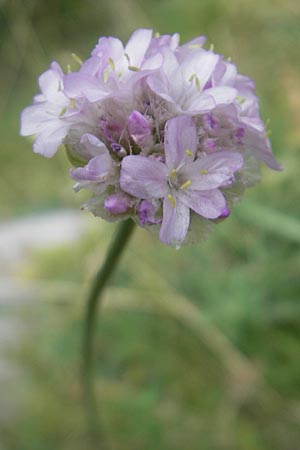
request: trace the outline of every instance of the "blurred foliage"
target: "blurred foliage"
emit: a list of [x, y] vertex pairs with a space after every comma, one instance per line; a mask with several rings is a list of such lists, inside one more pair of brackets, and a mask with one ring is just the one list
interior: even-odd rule
[[[0, 169], [0, 213], [2, 220], [21, 214], [54, 208], [79, 207], [82, 197], [73, 193], [68, 175], [68, 162], [62, 153], [49, 161], [32, 153], [29, 141], [18, 137], [19, 113], [37, 91], [36, 77], [55, 58], [65, 68], [73, 51], [86, 58], [100, 35], [117, 35], [125, 40], [135, 28], [147, 26], [164, 33], [180, 32], [182, 41], [204, 33], [215, 46], [216, 51], [232, 57], [241, 71], [253, 77], [256, 82], [264, 119], [271, 118], [273, 150], [286, 169], [280, 174], [263, 169], [263, 183], [250, 191], [228, 220], [217, 226], [207, 242], [177, 252], [161, 245], [143, 230], [137, 231], [107, 295], [97, 334], [97, 389], [102, 425], [107, 441], [107, 450], [183, 450], [298, 450], [300, 440], [300, 376], [299, 353], [300, 309], [299, 254], [300, 192], [299, 176], [300, 124], [300, 4], [298, 0], [112, 0], [51, 0], [1, 0], [0, 7], [1, 94], [0, 99], [1, 164]], [[11, 357], [22, 370], [19, 386], [10, 393], [21, 398], [17, 413], [2, 423], [0, 413], [0, 448], [6, 450], [78, 450], [90, 448], [81, 397], [79, 375], [82, 316], [87, 283], [101, 262], [113, 226], [98, 222], [100, 227], [89, 233], [76, 245], [40, 252], [27, 264], [22, 273], [35, 293], [31, 302], [0, 314], [13, 314], [25, 323], [28, 332]]]

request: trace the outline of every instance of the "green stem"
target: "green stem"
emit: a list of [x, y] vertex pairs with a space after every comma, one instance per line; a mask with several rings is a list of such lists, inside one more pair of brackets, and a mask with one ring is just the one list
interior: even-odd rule
[[128, 242], [134, 228], [134, 222], [130, 219], [120, 223], [115, 236], [108, 250], [104, 263], [96, 275], [88, 297], [85, 315], [82, 355], [82, 377], [85, 403], [87, 410], [87, 414], [91, 435], [95, 444], [99, 446], [102, 439], [100, 435], [97, 405], [96, 400], [93, 374], [94, 368], [95, 353], [94, 348], [95, 343], [94, 340], [98, 307], [101, 300], [101, 295], [116, 267], [122, 253]]

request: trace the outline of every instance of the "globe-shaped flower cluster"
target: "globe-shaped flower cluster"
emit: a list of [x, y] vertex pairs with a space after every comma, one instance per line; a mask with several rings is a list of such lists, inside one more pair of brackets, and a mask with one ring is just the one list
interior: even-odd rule
[[64, 74], [58, 63], [53, 62], [48, 70], [39, 77], [40, 94], [34, 97], [34, 102], [21, 113], [21, 135], [37, 135], [33, 147], [34, 151], [51, 158], [63, 143], [73, 167], [69, 173], [75, 181], [75, 190], [84, 189], [91, 191], [92, 196], [83, 206], [98, 216], [110, 221], [123, 220], [130, 217], [142, 226], [159, 233], [161, 242], [178, 247], [184, 243], [198, 240], [207, 234], [213, 223], [217, 223], [229, 216], [233, 203], [239, 199], [245, 188], [252, 185], [259, 179], [261, 161], [276, 170], [281, 169], [273, 157], [264, 124], [259, 115], [259, 107], [252, 80], [238, 73], [235, 65], [213, 51], [204, 49], [205, 37], [199, 37], [179, 47], [179, 34], [152, 37], [152, 30], [140, 29], [133, 33], [125, 48], [119, 39], [112, 37], [102, 37], [87, 60], [83, 62], [74, 54], [80, 70]]

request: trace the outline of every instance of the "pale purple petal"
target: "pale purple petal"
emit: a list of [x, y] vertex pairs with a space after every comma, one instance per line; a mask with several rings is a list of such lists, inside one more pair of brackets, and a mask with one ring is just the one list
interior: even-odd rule
[[49, 115], [46, 108], [44, 103], [40, 104], [37, 104], [27, 107], [22, 111], [21, 116], [21, 123], [20, 134], [23, 136], [27, 136], [39, 133], [40, 132], [47, 127], [49, 119]]
[[100, 141], [97, 137], [91, 134], [87, 133], [83, 134], [80, 140], [80, 144], [85, 147], [85, 154], [89, 154], [92, 157], [101, 154], [108, 154], [108, 151], [104, 143]]
[[63, 141], [69, 130], [69, 127], [59, 126], [57, 124], [53, 124], [53, 126], [49, 126], [46, 130], [40, 133], [33, 145], [33, 149], [35, 153], [39, 153], [48, 158], [52, 157], [56, 152]]
[[152, 36], [152, 29], [138, 29], [133, 33], [128, 42], [125, 48], [125, 52], [129, 57], [130, 65], [135, 67], [140, 68], [144, 58], [147, 50], [150, 44]]
[[122, 43], [119, 39], [112, 37], [101, 37], [98, 42], [98, 43], [92, 52], [92, 56], [96, 56], [101, 59], [107, 64], [109, 58], [115, 61], [122, 57], [124, 52], [124, 48]]
[[185, 79], [189, 81], [192, 76], [197, 76], [200, 86], [201, 90], [204, 88], [207, 82], [212, 75], [215, 68], [217, 64], [220, 59], [220, 56], [212, 52], [208, 52], [203, 50], [199, 50], [201, 51], [193, 52], [191, 55], [182, 65], [182, 71]]
[[66, 75], [64, 79], [64, 90], [67, 96], [71, 98], [86, 97], [90, 102], [94, 102], [100, 100], [104, 98], [109, 94], [104, 87], [97, 79], [87, 74], [82, 73], [71, 73]]
[[39, 84], [41, 91], [47, 100], [51, 102], [57, 103], [62, 101], [66, 98], [62, 92], [63, 85], [62, 84], [62, 77], [63, 75], [59, 65], [52, 63], [51, 68], [40, 75], [39, 80]]
[[181, 192], [180, 193], [180, 199], [186, 206], [190, 208], [198, 214], [208, 219], [214, 219], [220, 216], [224, 210], [227, 205], [224, 197], [222, 193], [218, 189], [206, 191], [195, 191], [188, 188]]
[[[170, 170], [177, 167], [184, 159], [188, 158], [192, 159], [197, 149], [198, 139], [196, 127], [192, 119], [188, 116], [183, 115], [171, 119], [166, 123], [165, 130], [165, 149], [166, 163]], [[191, 156], [187, 156], [187, 150], [191, 151]]]
[[70, 171], [70, 174], [73, 179], [77, 181], [84, 181], [101, 182], [105, 180], [112, 173], [113, 169], [113, 161], [107, 150], [107, 153], [93, 157], [85, 167], [79, 167], [75, 169]]
[[122, 161], [120, 179], [120, 187], [126, 192], [138, 198], [144, 199], [153, 198], [163, 198], [167, 192], [167, 184], [168, 170], [165, 164], [155, 159], [137, 155], [135, 156], [127, 156]]
[[175, 199], [175, 207], [172, 206], [167, 196], [163, 203], [163, 219], [162, 224], [160, 230], [160, 239], [163, 243], [177, 247], [181, 245], [185, 238], [189, 227], [190, 219], [190, 214], [189, 207], [183, 204], [182, 202]]
[[194, 162], [191, 166], [185, 167], [182, 171], [184, 178], [191, 181], [191, 189], [196, 190], [208, 190], [217, 188], [231, 182], [233, 178], [234, 173], [242, 168], [243, 164], [243, 158], [239, 152], [223, 151], [212, 153]]
[[205, 98], [208, 96], [212, 97], [214, 100], [216, 105], [224, 105], [232, 103], [236, 98], [238, 93], [237, 94], [237, 90], [231, 87], [223, 86], [217, 86], [219, 87], [214, 87], [203, 91], [203, 98]]

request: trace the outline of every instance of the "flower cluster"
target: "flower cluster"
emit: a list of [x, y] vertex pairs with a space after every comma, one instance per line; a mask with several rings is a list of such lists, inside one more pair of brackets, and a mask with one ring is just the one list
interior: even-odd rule
[[204, 49], [205, 37], [199, 37], [179, 47], [179, 34], [152, 37], [152, 30], [140, 29], [133, 33], [125, 48], [119, 39], [112, 37], [102, 37], [87, 60], [83, 64], [77, 56], [73, 55], [79, 66], [79, 71], [64, 74], [58, 63], [53, 62], [50, 67], [39, 79], [41, 94], [34, 97], [34, 103], [21, 113], [21, 135], [36, 135], [34, 151], [51, 158], [63, 143], [73, 167], [69, 174], [76, 181], [75, 190], [89, 189], [93, 196], [84, 206], [96, 215], [108, 220], [122, 220], [130, 217], [142, 226], [158, 232], [161, 242], [178, 247], [183, 243], [200, 239], [213, 224], [228, 217], [233, 203], [238, 200], [245, 188], [254, 184], [259, 178], [260, 161], [274, 170], [281, 169], [273, 157], [265, 127], [260, 118], [258, 102], [251, 79], [238, 73], [235, 65], [213, 51]]

